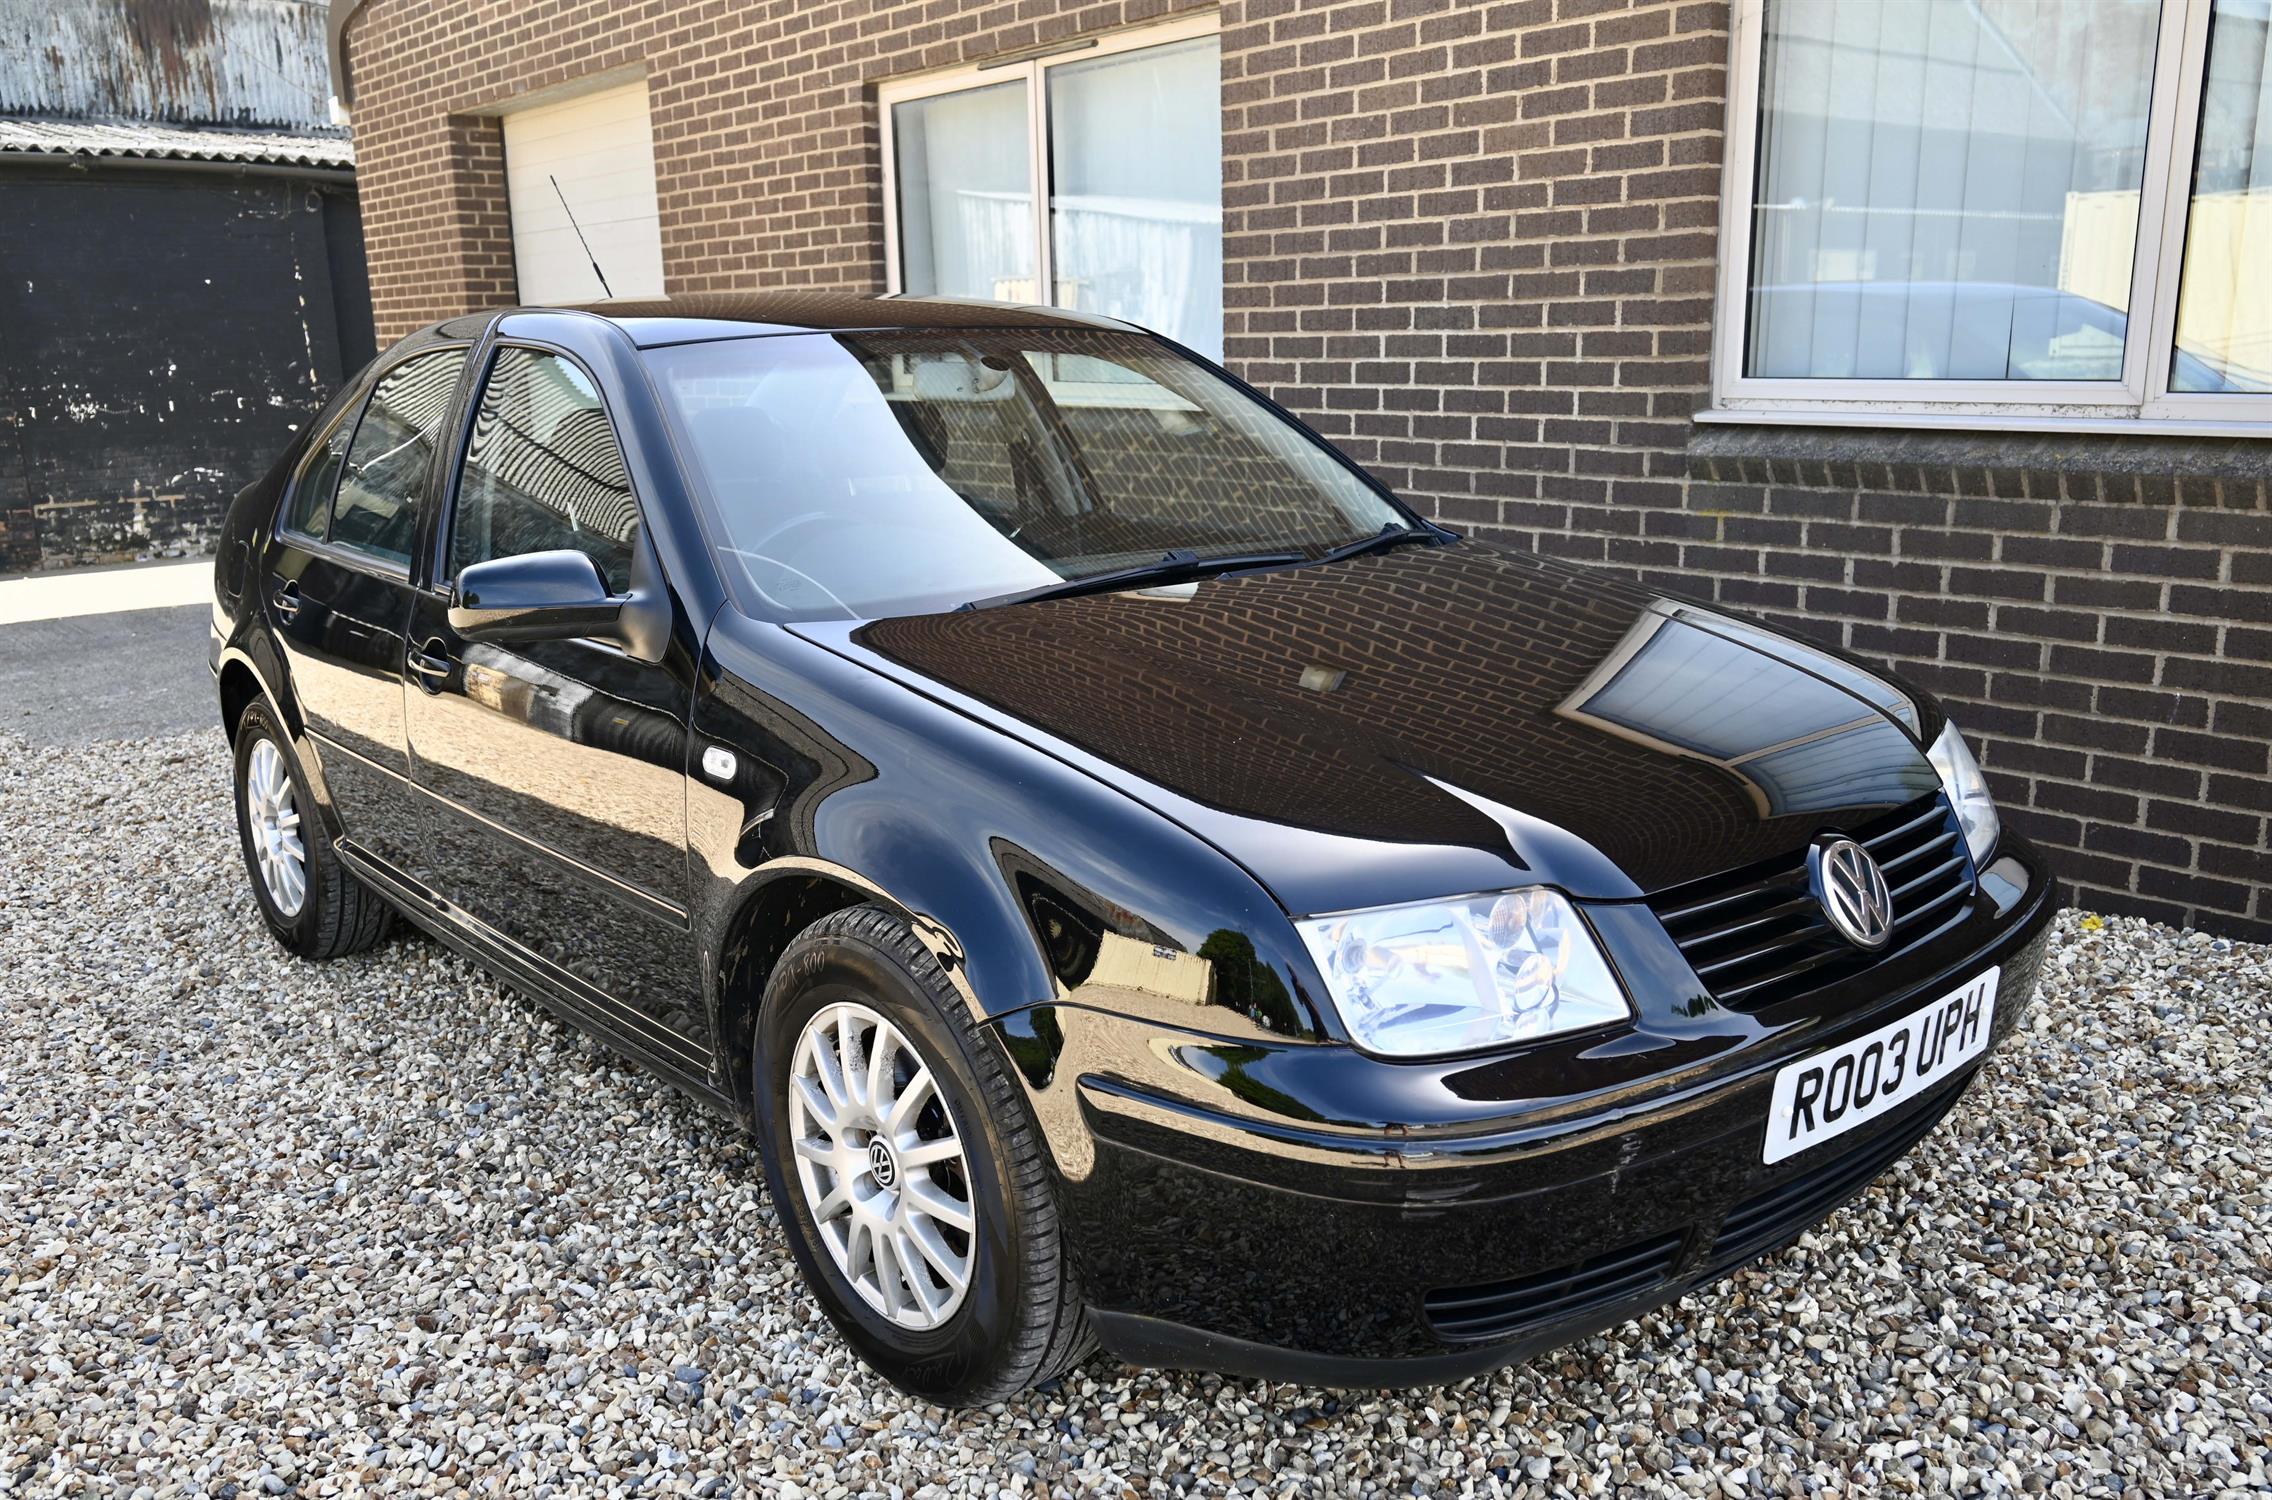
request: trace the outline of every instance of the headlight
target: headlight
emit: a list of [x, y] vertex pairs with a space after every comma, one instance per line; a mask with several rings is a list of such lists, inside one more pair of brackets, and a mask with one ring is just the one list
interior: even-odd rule
[[1982, 772], [1953, 721], [1948, 721], [1928, 754], [1961, 826], [1975, 868], [1981, 867], [1999, 839], [2000, 821]]
[[1577, 1031], [1628, 1018], [1631, 1008], [1582, 918], [1566, 899], [1548, 889], [1529, 889], [1301, 920], [1296, 926], [1326, 979], [1343, 1020], [1358, 1046], [1377, 1053], [1404, 1056], [1456, 1053]]

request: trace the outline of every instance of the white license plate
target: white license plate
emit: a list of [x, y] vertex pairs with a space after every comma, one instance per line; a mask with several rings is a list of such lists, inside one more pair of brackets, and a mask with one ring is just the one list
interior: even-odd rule
[[1784, 1067], [1776, 1076], [1763, 1154], [1765, 1163], [1776, 1163], [1912, 1103], [1948, 1080], [1964, 1064], [1988, 1050], [2000, 969], [1993, 966], [1959, 989], [1871, 1033]]

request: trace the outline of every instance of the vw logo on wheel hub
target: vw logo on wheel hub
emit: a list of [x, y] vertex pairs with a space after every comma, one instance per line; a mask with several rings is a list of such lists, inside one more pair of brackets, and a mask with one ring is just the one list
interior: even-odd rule
[[870, 1142], [869, 1153], [871, 1173], [879, 1187], [889, 1189], [895, 1185], [897, 1171], [896, 1164], [889, 1146], [881, 1138]]
[[1867, 850], [1851, 839], [1829, 835], [1815, 844], [1809, 854], [1810, 883], [1815, 897], [1833, 928], [1858, 947], [1871, 950], [1883, 947], [1891, 937], [1894, 918], [1892, 898], [1882, 871]]

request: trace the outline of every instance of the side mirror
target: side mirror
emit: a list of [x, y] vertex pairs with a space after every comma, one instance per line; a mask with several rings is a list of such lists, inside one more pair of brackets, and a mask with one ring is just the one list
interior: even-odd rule
[[499, 642], [559, 639], [612, 634], [628, 601], [611, 593], [597, 565], [584, 552], [556, 550], [496, 559], [464, 567], [452, 589], [447, 617], [453, 630], [466, 640]]

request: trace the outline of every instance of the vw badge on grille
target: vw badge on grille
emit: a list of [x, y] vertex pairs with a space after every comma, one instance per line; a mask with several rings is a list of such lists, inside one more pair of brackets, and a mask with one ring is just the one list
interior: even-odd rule
[[1857, 946], [1871, 951], [1883, 947], [1891, 937], [1894, 917], [1891, 895], [1882, 871], [1867, 850], [1851, 839], [1828, 835], [1810, 848], [1809, 865], [1812, 892], [1833, 928]]

